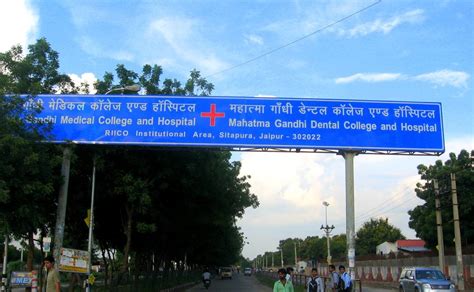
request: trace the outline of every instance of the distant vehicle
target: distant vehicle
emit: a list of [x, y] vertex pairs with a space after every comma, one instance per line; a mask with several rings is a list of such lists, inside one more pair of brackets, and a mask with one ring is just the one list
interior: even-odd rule
[[404, 268], [401, 273], [399, 281], [399, 291], [402, 292], [413, 292], [411, 291], [422, 292], [447, 291], [452, 292], [456, 291], [455, 286], [442, 272], [436, 269], [431, 268], [419, 267], [414, 267], [412, 268]]
[[250, 268], [245, 268], [244, 272], [244, 276], [251, 276], [252, 274], [252, 269]]
[[232, 268], [230, 267], [223, 267], [222, 269], [221, 267], [220, 273], [221, 279], [225, 279], [227, 278], [232, 279]]

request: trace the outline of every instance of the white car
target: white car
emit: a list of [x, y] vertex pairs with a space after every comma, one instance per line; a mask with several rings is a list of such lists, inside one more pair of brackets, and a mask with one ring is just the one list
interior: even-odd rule
[[245, 268], [244, 271], [244, 276], [251, 276], [252, 274], [252, 269], [250, 268]]

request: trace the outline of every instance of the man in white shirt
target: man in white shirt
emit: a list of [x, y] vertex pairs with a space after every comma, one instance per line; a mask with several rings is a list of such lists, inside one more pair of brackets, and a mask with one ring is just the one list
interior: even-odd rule
[[294, 269], [291, 267], [287, 267], [286, 281], [289, 282], [287, 281], [292, 281], [292, 276]]
[[305, 285], [305, 290], [306, 288], [307, 292], [323, 292], [325, 291], [324, 287], [324, 283], [323, 279], [318, 276], [318, 272], [316, 268], [313, 268], [311, 273], [311, 277], [310, 277]]
[[334, 292], [337, 291], [338, 284], [339, 280], [339, 275], [336, 271], [335, 266], [331, 264], [330, 266], [329, 264], [329, 283], [328, 288], [332, 291]]
[[202, 280], [205, 285], [207, 280], [208, 281], [210, 282], [211, 277], [211, 273], [210, 273], [208, 268], [207, 267], [202, 275]]
[[[351, 277], [345, 270], [345, 266], [341, 265], [339, 267], [340, 277], [341, 278], [338, 280], [343, 282], [338, 285], [343, 289], [340, 289], [340, 291], [348, 292], [352, 291], [352, 281]], [[342, 288], [341, 285], [341, 284], [343, 284]]]

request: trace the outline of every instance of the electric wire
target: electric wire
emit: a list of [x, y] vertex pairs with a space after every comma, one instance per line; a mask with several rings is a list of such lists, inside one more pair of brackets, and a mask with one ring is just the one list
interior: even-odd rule
[[403, 199], [402, 201], [395, 204], [392, 204], [386, 205], [378, 209], [373, 212], [369, 213], [365, 213], [356, 219], [356, 221], [362, 221], [372, 217], [377, 217], [377, 216], [387, 212], [388, 211], [403, 205], [406, 204], [407, 201], [411, 201], [415, 199], [415, 197], [410, 197], [412, 198]]
[[379, 209], [378, 212], [377, 212], [370, 214], [365, 215], [357, 219], [356, 218], [356, 222], [360, 222], [368, 219], [373, 217], [377, 217], [382, 215], [389, 214], [394, 210], [396, 209], [404, 206], [415, 201], [416, 201], [417, 197], [412, 197], [405, 200], [397, 204], [393, 205], [389, 205], [386, 207], [390, 207], [388, 209], [384, 208]]
[[208, 78], [234, 69], [248, 64], [273, 53], [296, 43], [310, 37], [327, 29], [348, 19], [371, 8], [379, 3], [383, 0], [377, 0], [377, 1], [367, 6], [333, 22], [310, 33], [290, 42], [268, 51], [250, 59], [241, 63], [205, 76], [204, 78]]
[[404, 189], [394, 195], [387, 201], [387, 200], [382, 203], [377, 205], [374, 207], [364, 211], [360, 213], [361, 214], [356, 217], [356, 220], [360, 218], [360, 217], [364, 217], [367, 215], [365, 214], [375, 213], [381, 208], [382, 208], [388, 204], [393, 203], [394, 203], [399, 200], [412, 194], [410, 192], [406, 192], [412, 187], [410, 185], [406, 185]]

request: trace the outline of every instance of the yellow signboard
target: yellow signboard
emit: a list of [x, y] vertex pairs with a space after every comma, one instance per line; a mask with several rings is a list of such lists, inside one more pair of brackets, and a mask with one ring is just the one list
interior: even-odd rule
[[83, 273], [87, 273], [87, 267], [89, 260], [89, 253], [86, 251], [66, 248], [62, 248], [60, 258], [59, 270], [64, 272]]

